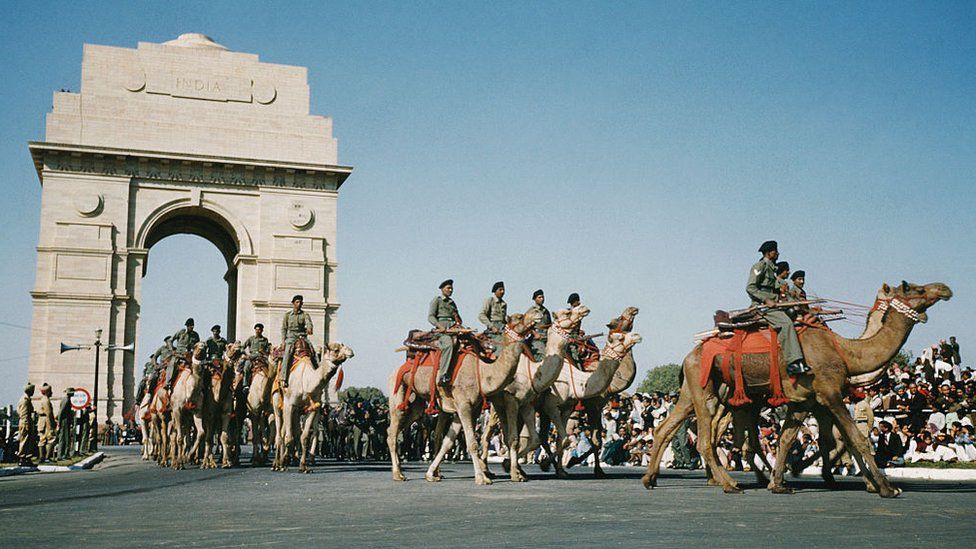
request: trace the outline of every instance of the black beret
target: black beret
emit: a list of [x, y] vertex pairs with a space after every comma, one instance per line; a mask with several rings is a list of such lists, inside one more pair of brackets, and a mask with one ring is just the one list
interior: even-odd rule
[[453, 279], [447, 279], [440, 283], [439, 288], [439, 289], [443, 289], [444, 287], [449, 285], [453, 287]]
[[580, 301], [580, 297], [579, 294], [574, 292], [569, 295], [567, 302], [569, 304], [571, 304], [575, 302]]
[[790, 266], [788, 262], [786, 261], [780, 261], [782, 262], [777, 262], [775, 266], [777, 274], [784, 271], [788, 271], [790, 270]]
[[258, 323], [254, 325], [254, 328], [259, 328], [263, 329], [264, 327], [265, 326], [261, 323]]
[[302, 295], [301, 294], [297, 294], [292, 298], [291, 302], [294, 303], [294, 302], [299, 300], [304, 301], [304, 299]]
[[541, 289], [539, 289], [534, 292], [533, 291], [532, 298], [534, 299], [540, 296], [543, 296], [544, 294], [543, 290]]
[[791, 280], [796, 280], [797, 278], [804, 277], [805, 279], [805, 271], [801, 270], [797, 270], [790, 276]]
[[215, 325], [211, 327], [211, 331], [218, 330], [218, 332], [221, 328], [220, 325]]
[[493, 284], [492, 289], [491, 291], [494, 292], [501, 288], [502, 289], [504, 288], [504, 284], [502, 281], [498, 281]]
[[188, 318], [185, 323], [185, 326], [195, 325], [193, 318]]
[[778, 250], [778, 246], [777, 242], [773, 240], [769, 240], [764, 242], [760, 247], [758, 251], [764, 254], [770, 251], [774, 250]]

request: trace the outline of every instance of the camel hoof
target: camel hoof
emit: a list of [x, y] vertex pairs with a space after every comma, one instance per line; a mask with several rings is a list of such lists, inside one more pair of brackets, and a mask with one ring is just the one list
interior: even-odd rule
[[787, 494], [791, 495], [795, 493], [793, 489], [785, 486], [779, 485], [772, 485], [768, 487], [769, 491], [775, 494]]
[[393, 481], [400, 482], [404, 482], [408, 480], [403, 474], [398, 473], [394, 473], [392, 476]]
[[476, 484], [479, 485], [485, 486], [492, 485], [493, 481], [487, 477], [484, 477], [476, 479]]
[[707, 481], [707, 485], [710, 486], [718, 486], [721, 484], [714, 478], [708, 478]]
[[232, 464], [226, 462], [221, 465], [221, 467], [224, 469], [228, 469], [232, 468]]
[[730, 486], [724, 486], [722, 491], [728, 494], [742, 494], [743, 490], [737, 486], [732, 485]]
[[442, 480], [441, 477], [432, 475], [430, 474], [425, 474], [425, 480], [428, 482], [439, 482]]
[[867, 485], [866, 483], [866, 491], [873, 494], [878, 493], [878, 488], [874, 485], [868, 483]]
[[897, 497], [902, 493], [902, 489], [892, 487], [891, 489], [881, 490], [879, 494], [883, 498], [893, 498]]

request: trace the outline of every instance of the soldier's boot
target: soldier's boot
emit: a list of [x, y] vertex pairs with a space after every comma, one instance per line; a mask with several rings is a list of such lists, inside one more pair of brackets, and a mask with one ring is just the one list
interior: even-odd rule
[[172, 391], [175, 378], [175, 364], [171, 363], [171, 364], [167, 366], [165, 371], [166, 379], [165, 387], [167, 391]]
[[446, 387], [450, 385], [451, 381], [450, 366], [452, 355], [449, 351], [442, 351], [442, 353], [437, 373], [438, 377], [438, 385], [442, 387]]
[[246, 360], [242, 368], [243, 380], [243, 390], [246, 394], [248, 392], [251, 382], [251, 377], [252, 363], [250, 360]]
[[789, 375], [799, 375], [807, 373], [811, 371], [811, 368], [801, 359], [791, 363], [787, 366], [786, 370]]

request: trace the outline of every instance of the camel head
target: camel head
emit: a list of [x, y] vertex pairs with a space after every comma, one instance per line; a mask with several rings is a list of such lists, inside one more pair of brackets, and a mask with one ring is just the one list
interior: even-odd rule
[[[925, 311], [940, 300], [949, 300], [953, 296], [951, 289], [943, 283], [932, 283], [920, 285], [902, 281], [901, 285], [893, 286], [883, 285], [881, 290], [891, 298], [892, 308], [919, 322], [924, 323], [928, 318]], [[909, 307], [915, 314], [899, 309], [898, 302]]]
[[508, 322], [505, 329], [514, 333], [519, 338], [523, 338], [532, 328], [539, 315], [533, 312], [532, 313], [520, 314], [513, 314], [508, 317]]
[[642, 341], [642, 337], [637, 332], [613, 332], [607, 337], [607, 341], [602, 354], [610, 358], [619, 360], [635, 345]]
[[622, 314], [618, 318], [614, 319], [607, 324], [607, 328], [615, 332], [629, 332], [633, 327], [633, 322], [636, 316], [639, 312], [639, 308], [630, 306], [626, 308]]
[[241, 342], [237, 341], [229, 343], [225, 351], [225, 357], [230, 361], [235, 361], [241, 356], [242, 352], [242, 347]]
[[567, 330], [579, 325], [584, 317], [586, 317], [591, 311], [584, 305], [579, 305], [570, 309], [563, 309], [555, 312], [553, 322], [562, 329]]
[[327, 345], [323, 353], [323, 360], [328, 360], [337, 366], [354, 356], [354, 351], [349, 347], [339, 342], [332, 342]]
[[206, 344], [202, 342], [197, 342], [192, 349], [192, 357], [194, 361], [199, 361], [203, 359], [206, 353]]

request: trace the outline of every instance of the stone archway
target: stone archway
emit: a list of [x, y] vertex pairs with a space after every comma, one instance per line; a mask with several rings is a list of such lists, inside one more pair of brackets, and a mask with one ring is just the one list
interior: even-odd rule
[[228, 264], [228, 337], [245, 335], [254, 322], [264, 323], [273, 342], [291, 295], [302, 292], [316, 328], [314, 342], [319, 346], [335, 332], [335, 223], [339, 189], [353, 168], [339, 165], [330, 119], [309, 114], [306, 68], [260, 63], [256, 55], [233, 52], [202, 35], [191, 34], [163, 44], [140, 43], [136, 49], [85, 45], [80, 93], [55, 92], [53, 111], [48, 114], [46, 140], [28, 144], [43, 188], [33, 312], [29, 380], [50, 383], [58, 393], [68, 386], [92, 388], [91, 356], [58, 353], [58, 342], [91, 342], [95, 328], [103, 329], [103, 344], [136, 343], [136, 353], [107, 353], [99, 381], [99, 416], [118, 419], [133, 403], [137, 357], [146, 357], [157, 343], [137, 341], [141, 285], [152, 245], [169, 235], [183, 233], [199, 235], [215, 244]]

